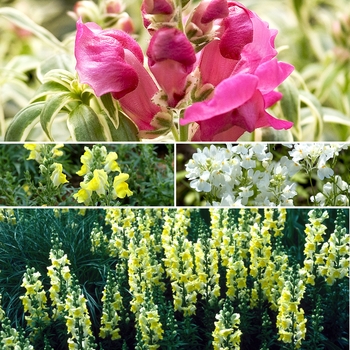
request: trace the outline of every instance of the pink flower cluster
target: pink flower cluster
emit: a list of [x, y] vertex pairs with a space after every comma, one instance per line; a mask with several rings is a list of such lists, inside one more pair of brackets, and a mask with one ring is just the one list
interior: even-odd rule
[[281, 99], [282, 95], [273, 90], [289, 76], [293, 69], [291, 65], [277, 60], [274, 42], [277, 31], [272, 29], [254, 13], [236, 1], [218, 0], [204, 0], [185, 17], [180, 25], [176, 19], [180, 18], [174, 0], [143, 0], [141, 11], [145, 25], [151, 36], [146, 53], [148, 70], [145, 66], [144, 55], [138, 43], [128, 34], [122, 31], [113, 29], [102, 30], [97, 24], [77, 22], [77, 31], [75, 47], [76, 67], [81, 82], [90, 85], [98, 97], [109, 92], [118, 100], [122, 109], [137, 125], [142, 136], [158, 128], [156, 120], [167, 115], [171, 121], [174, 115], [178, 115], [180, 126], [191, 125], [189, 139], [200, 141], [235, 141], [246, 131], [251, 132], [260, 127], [271, 127], [275, 129], [287, 129], [294, 125], [290, 122], [276, 119], [265, 110]]

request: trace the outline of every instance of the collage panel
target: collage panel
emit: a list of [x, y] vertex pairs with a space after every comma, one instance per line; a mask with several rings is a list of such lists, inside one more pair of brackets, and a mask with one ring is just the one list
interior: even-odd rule
[[265, 142], [253, 143], [244, 142], [240, 143], [211, 144], [201, 143], [181, 143], [176, 145], [176, 186], [177, 206], [267, 207], [272, 206], [287, 207], [291, 206], [300, 207], [349, 207], [350, 191], [350, 143], [271, 143]]
[[91, 144], [69, 143], [64, 144], [42, 143], [8, 144], [2, 143], [0, 147], [0, 166], [2, 175], [0, 179], [0, 205], [14, 207], [37, 206], [153, 206], [174, 206], [174, 144], [136, 144], [126, 143], [122, 144], [112, 143]]
[[200, 350], [349, 349], [350, 187], [350, 96], [349, 61], [350, 8], [347, 0], [280, 1], [172, 0], [2, 0], [0, 10], [0, 349], [49, 350], [181, 349]]
[[252, 208], [101, 208], [67, 209], [57, 208], [25, 209], [3, 208], [0, 217], [0, 279], [1, 305], [0, 312], [1, 342], [9, 348], [34, 349], [193, 349], [309, 349], [326, 347], [344, 349], [348, 346], [349, 326], [349, 209], [269, 208], [262, 209]]

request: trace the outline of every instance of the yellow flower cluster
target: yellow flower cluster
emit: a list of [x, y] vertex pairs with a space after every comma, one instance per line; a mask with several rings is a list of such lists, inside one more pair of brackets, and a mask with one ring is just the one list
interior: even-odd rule
[[17, 221], [14, 211], [12, 208], [3, 208], [5, 209], [0, 209], [0, 222], [6, 222], [12, 225], [15, 225]]
[[281, 296], [278, 301], [278, 307], [279, 307], [276, 324], [279, 334], [279, 339], [285, 343], [290, 343], [292, 349], [297, 349], [301, 347], [303, 338], [305, 340], [306, 332], [306, 324], [307, 320], [304, 316], [304, 311], [299, 305], [305, 291], [305, 287], [300, 271], [290, 271], [289, 279], [286, 278], [282, 291]]
[[[99, 334], [101, 338], [105, 338], [110, 335], [112, 340], [120, 339], [119, 326], [120, 317], [118, 313], [119, 313], [123, 306], [122, 303], [122, 298], [120, 293], [118, 279], [117, 281], [118, 275], [114, 272], [110, 271], [108, 274], [106, 284], [104, 289], [102, 298], [103, 306], [101, 321], [100, 333]], [[127, 267], [120, 264], [119, 268], [123, 270]]]
[[63, 155], [63, 151], [60, 149], [64, 147], [64, 145], [62, 144], [57, 144], [54, 146], [49, 145], [48, 149], [46, 148], [48, 145], [42, 144], [32, 144], [26, 143], [23, 147], [30, 151], [30, 153], [27, 159], [30, 160], [34, 160], [41, 164], [42, 163], [48, 158], [55, 158], [59, 157]]
[[350, 250], [350, 236], [346, 229], [345, 222], [345, 217], [342, 211], [338, 211], [338, 216], [335, 225], [335, 229], [328, 241], [323, 243], [316, 261], [318, 268], [318, 273], [325, 278], [328, 285], [334, 285], [335, 280], [345, 278], [343, 277], [349, 276]]
[[263, 248], [261, 250], [261, 256], [254, 259], [259, 262], [257, 265], [259, 278], [256, 281], [260, 286], [262, 293], [271, 304], [272, 310], [277, 310], [277, 302], [282, 290], [284, 283], [284, 273], [288, 266], [288, 257], [286, 253], [282, 251], [280, 244], [281, 233], [283, 230], [286, 218], [286, 210], [282, 208], [277, 211], [273, 209], [266, 208], [264, 211], [264, 219], [260, 229]]
[[190, 224], [189, 216], [189, 212], [180, 208], [173, 216], [166, 216], [162, 236], [162, 242], [165, 256], [164, 261], [167, 276], [170, 277], [173, 294], [175, 310], [181, 311], [185, 316], [189, 316], [195, 313], [196, 309], [197, 295], [200, 288], [199, 280], [195, 271], [194, 258], [194, 249], [193, 242], [186, 238], [188, 232], [187, 229]]
[[70, 335], [67, 341], [69, 350], [89, 350], [97, 348], [93, 339], [91, 327], [91, 323], [86, 304], [86, 299], [82, 293], [80, 289], [75, 282], [68, 290], [66, 297], [65, 304], [65, 318], [66, 322], [67, 330]]
[[160, 238], [154, 230], [157, 226], [154, 221], [161, 217], [161, 212], [148, 209], [138, 211], [136, 216], [134, 211], [130, 209], [108, 209], [105, 222], [112, 226], [112, 232], [109, 243], [109, 249], [111, 256], [119, 258], [120, 265], [124, 265], [128, 272], [128, 277], [129, 291], [132, 295], [131, 306], [131, 310], [135, 315], [143, 346], [149, 349], [157, 349], [163, 336], [163, 329], [159, 317], [158, 311], [153, 299], [152, 290], [157, 288], [161, 291], [165, 290], [164, 282], [161, 281], [164, 271], [161, 263], [157, 257], [159, 250], [158, 242]]
[[40, 171], [45, 177], [46, 173], [51, 180], [54, 187], [58, 187], [62, 184], [67, 183], [68, 181], [65, 174], [63, 174], [63, 168], [61, 163], [57, 163], [52, 160], [63, 155], [63, 151], [60, 149], [65, 146], [62, 144], [57, 144], [53, 146], [45, 144], [24, 144], [24, 148], [30, 151], [29, 157], [26, 159], [30, 160], [34, 160], [40, 164]]
[[1, 305], [2, 296], [0, 293], [0, 346], [1, 350], [34, 350], [34, 347], [30, 343], [29, 339], [24, 337], [24, 333], [22, 329], [18, 330], [11, 327], [9, 318], [6, 315]]
[[232, 299], [237, 297], [238, 290], [246, 287], [247, 269], [244, 263], [243, 259], [247, 257], [247, 253], [248, 251], [247, 246], [249, 239], [249, 233], [238, 230], [236, 225], [230, 222], [228, 214], [230, 212], [227, 210], [222, 211], [217, 209], [210, 210], [212, 237], [213, 241], [217, 241], [222, 265], [226, 268], [226, 278], [227, 296]]
[[234, 313], [231, 305], [229, 299], [225, 301], [222, 309], [216, 316], [215, 328], [213, 332], [213, 349], [216, 350], [240, 350], [240, 340], [242, 333], [239, 328], [240, 322], [240, 316], [238, 313]]
[[69, 269], [70, 262], [67, 256], [62, 249], [57, 234], [53, 234], [52, 242], [53, 246], [50, 252], [49, 257], [51, 261], [51, 265], [47, 267], [51, 285], [49, 289], [52, 309], [52, 318], [55, 320], [59, 318], [64, 318], [66, 324], [67, 330], [70, 335], [68, 339], [68, 347], [70, 350], [91, 349], [96, 349], [92, 339], [91, 322], [88, 313], [85, 298], [73, 277]]
[[[130, 178], [128, 174], [122, 172], [117, 162], [118, 156], [116, 152], [109, 152], [108, 154], [105, 146], [94, 145], [91, 149], [87, 147], [84, 148], [85, 152], [81, 157], [82, 168], [77, 172], [77, 175], [84, 176], [84, 180], [80, 184], [81, 189], [76, 193], [73, 196], [78, 202], [87, 205], [93, 202], [92, 196], [95, 192], [98, 197], [102, 197], [109, 193], [112, 199], [120, 198], [124, 198], [133, 194], [130, 190], [126, 181]], [[109, 174], [118, 170], [119, 174], [111, 178]]]
[[164, 332], [161, 324], [158, 310], [158, 306], [154, 303], [153, 299], [146, 296], [145, 301], [137, 314], [137, 326], [141, 333], [141, 338], [142, 346], [138, 345], [135, 349], [144, 349], [146, 348], [152, 350], [158, 349], [160, 347], [159, 342], [163, 337]]
[[56, 319], [64, 316], [65, 305], [65, 301], [68, 291], [72, 285], [72, 278], [69, 267], [70, 263], [67, 256], [62, 249], [60, 249], [58, 240], [57, 236], [54, 236], [53, 241], [53, 247], [50, 251], [49, 257], [51, 261], [51, 265], [47, 267], [48, 273], [50, 280], [50, 287], [49, 292], [52, 305], [53, 319]]
[[195, 268], [198, 280], [199, 287], [198, 292], [206, 300], [210, 303], [212, 303], [217, 300], [220, 295], [220, 289], [219, 280], [220, 276], [218, 272], [219, 260], [218, 262], [219, 256], [217, 249], [214, 246], [214, 240], [210, 238], [207, 242], [205, 239], [200, 239], [196, 242], [194, 244]]
[[50, 322], [50, 319], [47, 311], [48, 309], [46, 304], [47, 300], [46, 294], [43, 288], [42, 282], [38, 278], [42, 275], [38, 272], [36, 272], [34, 268], [27, 268], [27, 269], [23, 277], [23, 281], [21, 286], [26, 289], [25, 295], [20, 297], [24, 308], [24, 312], [29, 314], [24, 316], [27, 324], [32, 330], [33, 334], [37, 332]]
[[315, 209], [308, 212], [309, 222], [306, 226], [305, 231], [306, 236], [305, 241], [304, 251], [305, 257], [303, 270], [305, 274], [306, 283], [313, 285], [315, 285], [316, 270], [316, 266], [323, 263], [324, 255], [321, 251], [321, 245], [324, 240], [324, 238], [327, 228], [328, 227], [322, 223], [328, 218], [328, 212], [323, 210], [322, 214], [317, 210]]

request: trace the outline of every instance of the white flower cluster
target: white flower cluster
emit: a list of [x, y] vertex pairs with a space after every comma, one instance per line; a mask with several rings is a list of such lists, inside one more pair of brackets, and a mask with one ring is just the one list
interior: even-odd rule
[[349, 185], [337, 175], [333, 176], [335, 171], [326, 164], [329, 160], [338, 156], [340, 151], [348, 146], [344, 144], [321, 144], [313, 143], [289, 144], [283, 145], [291, 149], [288, 156], [282, 156], [279, 161], [275, 161], [267, 143], [258, 143], [256, 144], [240, 144], [236, 145], [228, 144], [224, 147], [218, 147], [214, 145], [197, 150], [193, 157], [186, 165], [186, 176], [190, 181], [190, 186], [199, 192], [204, 192], [209, 205], [220, 206], [293, 206], [293, 199], [296, 195], [297, 183], [292, 181], [292, 177], [299, 171], [303, 171], [310, 175], [312, 171], [317, 171], [317, 177], [321, 180], [332, 177], [333, 181], [329, 185], [325, 184], [323, 192], [311, 197], [311, 201], [319, 205], [326, 205], [335, 196], [337, 205], [348, 205], [348, 196], [342, 192], [349, 191]]

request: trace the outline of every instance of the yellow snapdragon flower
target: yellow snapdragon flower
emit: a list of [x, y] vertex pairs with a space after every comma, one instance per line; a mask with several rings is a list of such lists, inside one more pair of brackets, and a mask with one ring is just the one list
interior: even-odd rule
[[121, 173], [117, 176], [115, 176], [113, 184], [113, 199], [120, 198], [125, 198], [125, 196], [131, 196], [133, 193], [129, 188], [128, 184], [126, 183], [127, 179], [128, 181], [129, 175], [125, 173]]
[[80, 160], [82, 164], [82, 166], [81, 168], [76, 174], [80, 176], [84, 176], [86, 174], [90, 171], [90, 168], [91, 162], [93, 158], [93, 154], [91, 150], [87, 147], [84, 148], [85, 151], [83, 155], [81, 156]]
[[102, 169], [95, 169], [93, 173], [93, 178], [87, 183], [86, 184], [82, 183], [81, 186], [83, 189], [91, 191], [95, 191], [99, 196], [104, 195], [105, 195], [106, 191], [106, 188], [108, 184], [108, 177], [106, 172]]
[[110, 152], [106, 157], [104, 164], [105, 164], [104, 169], [107, 173], [111, 172], [112, 171], [117, 171], [121, 172], [121, 170], [117, 162], [116, 161], [118, 158], [118, 156], [116, 152]]
[[[78, 203], [83, 203], [86, 205], [88, 205], [91, 199], [92, 191], [86, 190], [85, 188], [81, 188], [77, 193], [72, 196], [77, 200]], [[83, 187], [83, 182], [82, 185]]]
[[30, 153], [27, 159], [28, 160], [35, 160], [40, 163], [41, 159], [42, 159], [41, 154], [41, 152], [42, 144], [24, 144], [24, 148], [30, 151]]
[[66, 175], [62, 173], [63, 169], [62, 164], [58, 163], [55, 163], [50, 167], [54, 169], [50, 177], [55, 187], [61, 186], [60, 185], [68, 182], [67, 178], [66, 180]]

